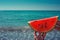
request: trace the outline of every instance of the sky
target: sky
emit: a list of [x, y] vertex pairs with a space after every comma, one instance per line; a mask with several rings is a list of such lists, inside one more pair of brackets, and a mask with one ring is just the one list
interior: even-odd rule
[[0, 0], [0, 10], [60, 10], [60, 0]]

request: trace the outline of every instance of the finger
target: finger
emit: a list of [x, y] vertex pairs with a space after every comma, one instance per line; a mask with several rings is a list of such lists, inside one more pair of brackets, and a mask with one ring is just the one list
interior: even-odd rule
[[60, 27], [59, 25], [56, 25], [55, 28]]
[[59, 25], [60, 27], [60, 20], [58, 21], [57, 21], [56, 25]]
[[56, 24], [55, 29], [60, 31], [60, 26], [58, 24], [57, 26]]
[[34, 31], [34, 36], [38, 36], [37, 35], [36, 33], [38, 32]]

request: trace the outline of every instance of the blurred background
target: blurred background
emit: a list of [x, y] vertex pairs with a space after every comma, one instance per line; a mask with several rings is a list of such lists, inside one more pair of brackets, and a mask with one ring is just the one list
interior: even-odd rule
[[[0, 39], [3, 40], [34, 40], [34, 38], [33, 34], [34, 30], [32, 30], [28, 24], [28, 21], [39, 19], [51, 17], [55, 16], [59, 16], [60, 17], [60, 11], [40, 11], [34, 10], [36, 11], [30, 10], [23, 10], [25, 11], [19, 10], [8, 10], [10, 11], [4, 10], [6, 11], [0, 11]], [[55, 30], [51, 30], [53, 31], [48, 32], [46, 36], [45, 40], [59, 40], [60, 38], [60, 31]], [[59, 21], [60, 19], [60, 18], [58, 18]]]
[[[33, 34], [34, 30], [30, 28], [29, 24], [28, 26], [28, 21], [39, 19], [46, 18], [54, 16], [59, 16], [58, 20], [60, 20], [60, 0], [0, 0], [0, 40], [34, 40], [34, 38]], [[53, 31], [48, 32], [45, 38], [45, 40], [59, 40], [60, 38], [60, 31], [55, 30], [51, 30]]]

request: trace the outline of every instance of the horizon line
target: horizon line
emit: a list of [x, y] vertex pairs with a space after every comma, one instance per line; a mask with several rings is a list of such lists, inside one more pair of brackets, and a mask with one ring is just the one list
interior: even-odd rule
[[60, 10], [0, 10], [1, 11], [60, 11]]

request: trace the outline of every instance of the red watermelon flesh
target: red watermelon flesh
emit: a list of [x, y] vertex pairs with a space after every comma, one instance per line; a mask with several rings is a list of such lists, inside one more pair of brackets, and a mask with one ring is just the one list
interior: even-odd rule
[[58, 18], [58, 16], [53, 16], [55, 17], [46, 18], [37, 20], [33, 20], [28, 22], [29, 24], [32, 28], [33, 29], [36, 31], [43, 32], [47, 32], [53, 29], [54, 28]]

